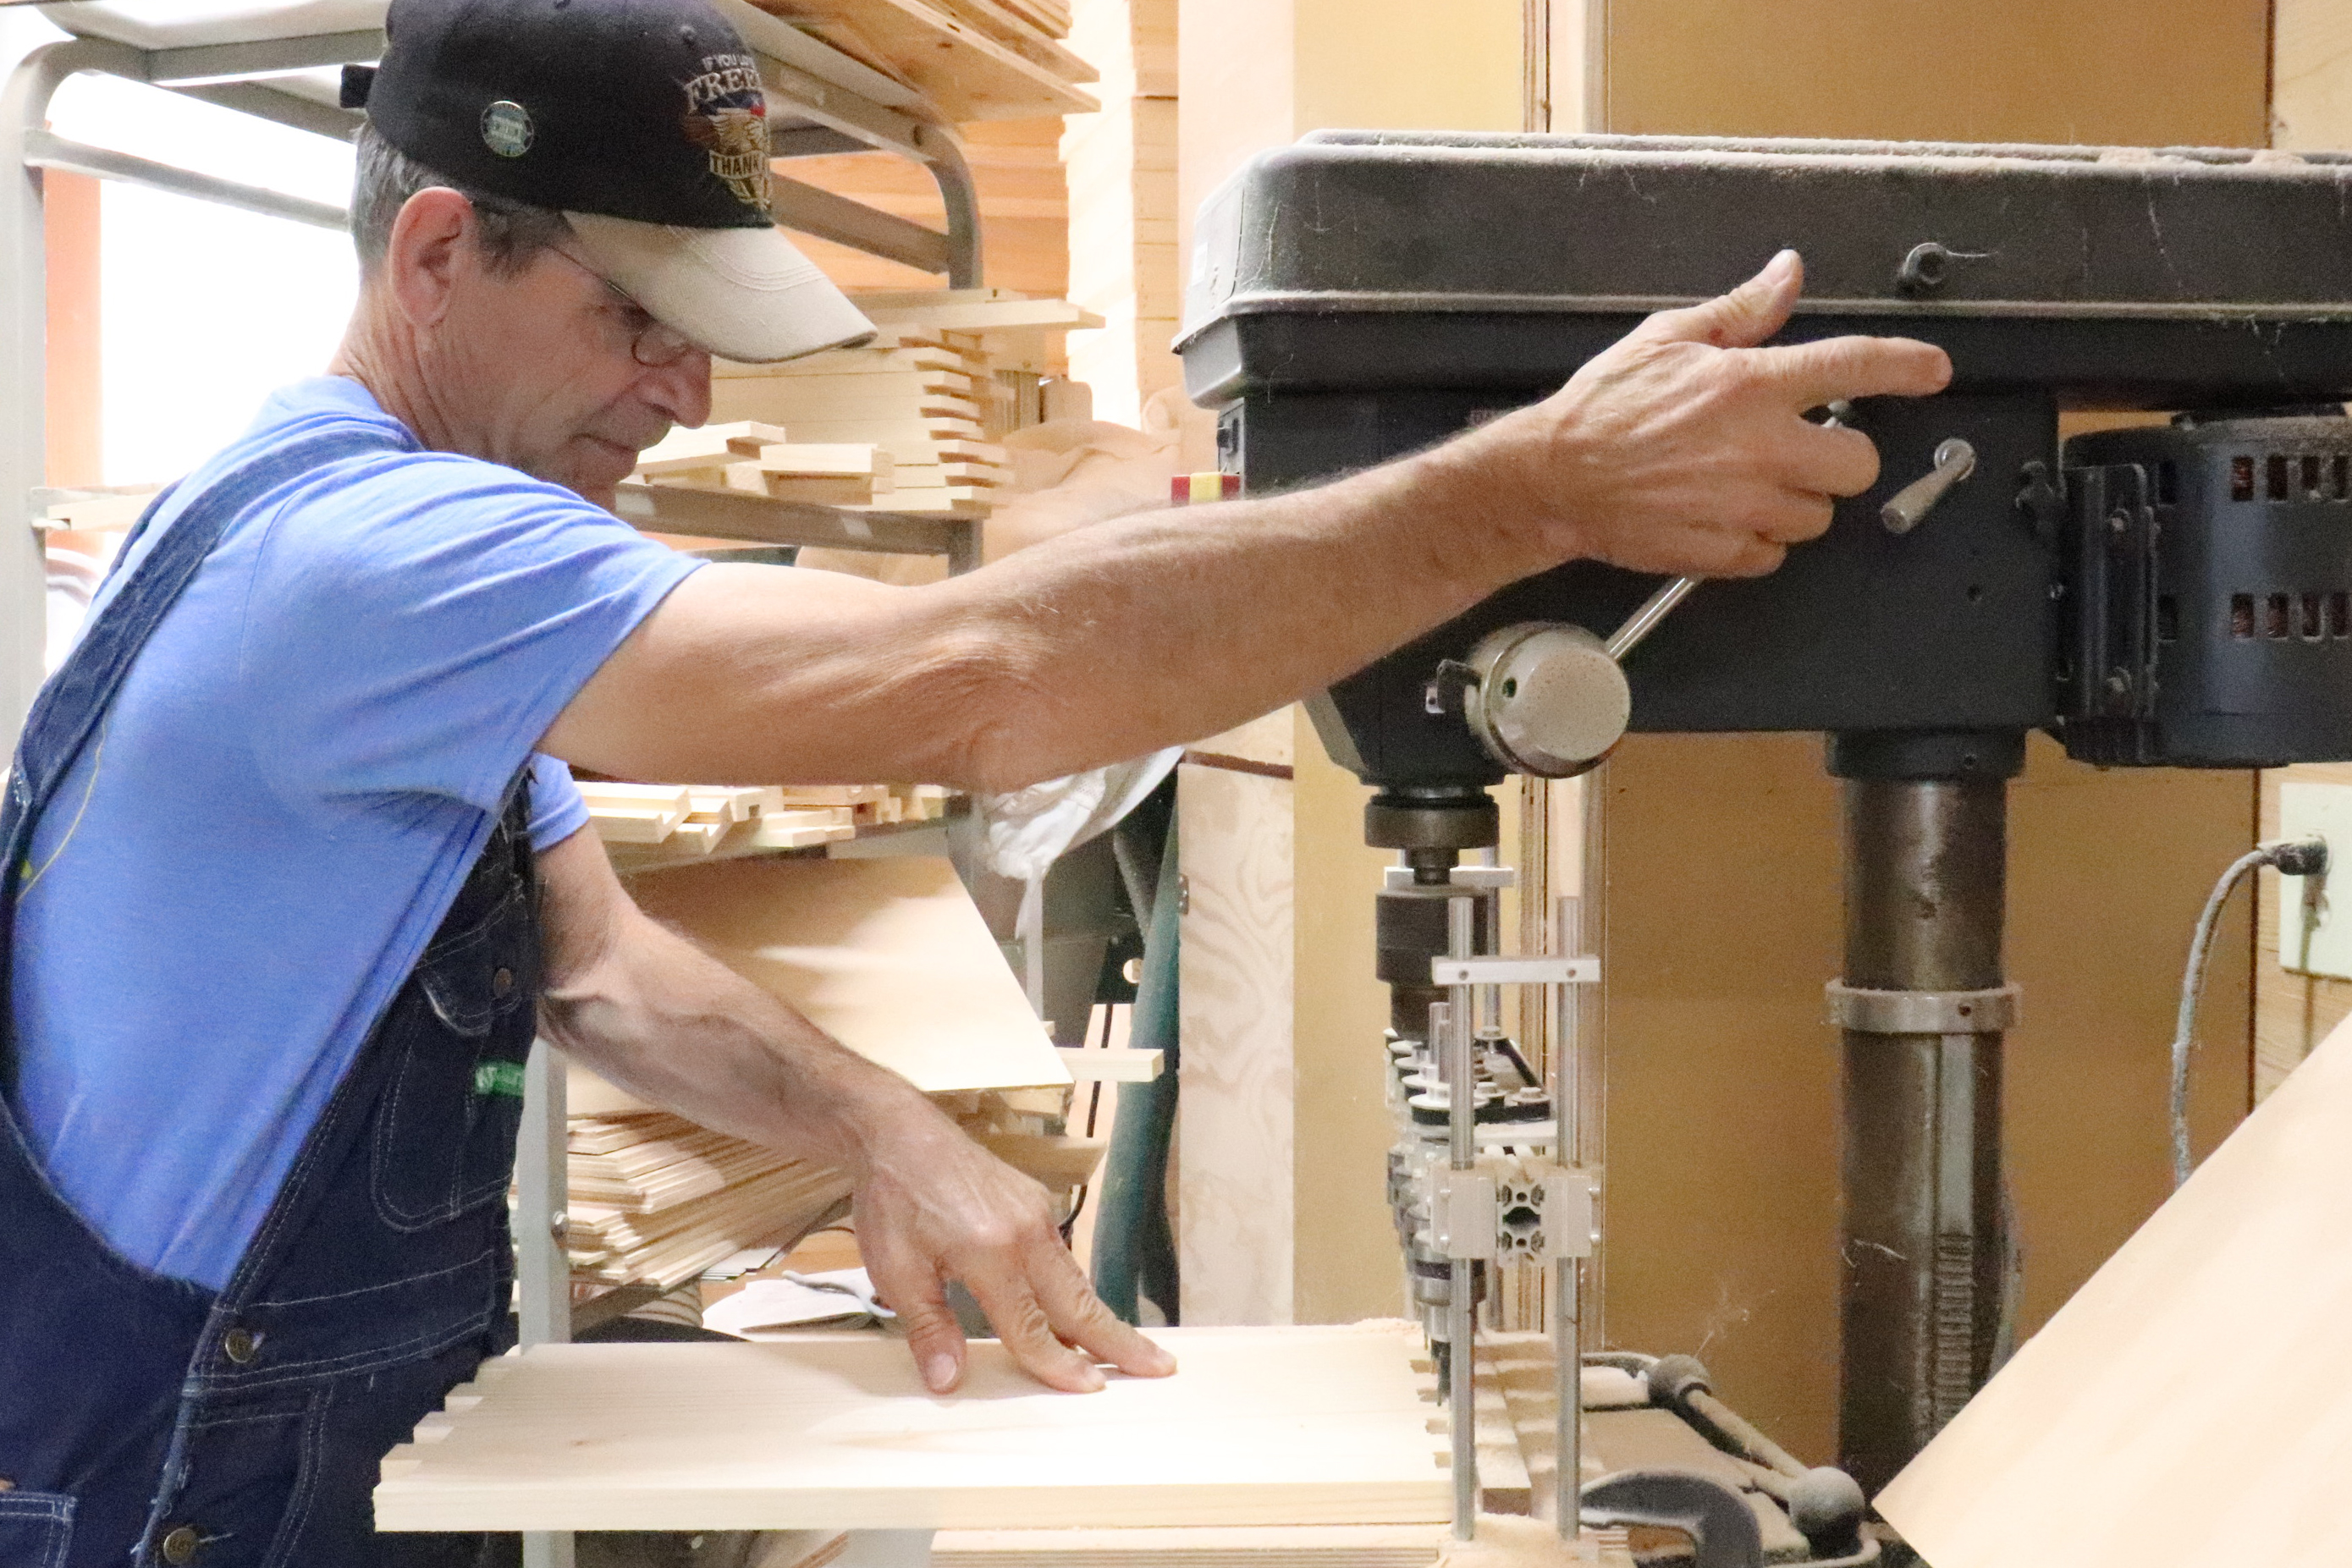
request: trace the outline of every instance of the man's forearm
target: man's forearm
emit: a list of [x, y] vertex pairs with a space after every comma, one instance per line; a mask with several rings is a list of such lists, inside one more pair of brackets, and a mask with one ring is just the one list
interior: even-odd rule
[[1016, 787], [1226, 729], [1338, 679], [1546, 561], [1541, 548], [1523, 543], [1457, 454], [1439, 451], [1303, 493], [1139, 514], [1080, 529], [962, 578], [919, 589], [895, 589], [835, 574], [714, 566], [689, 578], [567, 711], [544, 745], [572, 761], [625, 777], [753, 782], [911, 779], [993, 790]]
[[908, 778], [1001, 789], [1210, 735], [1331, 684], [1519, 579], [1579, 556], [1661, 573], [1755, 576], [1830, 524], [1832, 497], [1865, 491], [1878, 473], [1874, 449], [1855, 429], [1822, 430], [1801, 415], [1836, 398], [1938, 391], [1950, 371], [1939, 350], [1897, 340], [1849, 339], [1754, 350], [1785, 320], [1801, 278], [1791, 255], [1728, 297], [1658, 317], [1587, 364], [1558, 392], [1432, 450], [1307, 492], [1129, 517], [1070, 533], [950, 582], [904, 591], [833, 575], [716, 567], [689, 577], [584, 687], [545, 739], [555, 755], [624, 777], [760, 783]]
[[551, 987], [542, 1000], [542, 1022], [551, 1040], [600, 1075], [647, 1101], [718, 1131], [862, 1176], [872, 1167], [877, 1145], [914, 1130], [954, 1132], [953, 1125], [907, 1082], [845, 1049], [793, 1010], [682, 937], [630, 910], [599, 960]]

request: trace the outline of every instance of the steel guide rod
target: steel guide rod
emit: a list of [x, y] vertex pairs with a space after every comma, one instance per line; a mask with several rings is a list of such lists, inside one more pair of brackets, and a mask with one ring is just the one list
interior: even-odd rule
[[[1475, 1539], [1479, 1490], [1475, 1445], [1475, 1290], [1476, 1263], [1469, 1257], [1454, 1256], [1449, 1262], [1448, 1356], [1449, 1437], [1454, 1499], [1453, 1534], [1458, 1541]], [[1447, 1089], [1449, 1169], [1465, 1174], [1475, 1164], [1475, 1088], [1474, 1050], [1475, 987], [1458, 985], [1449, 988], [1445, 1013], [1443, 1077]], [[1447, 900], [1449, 956], [1458, 958], [1475, 956], [1477, 906], [1473, 897], [1456, 897]]]
[[[1553, 1237], [1563, 1249], [1556, 1262], [1551, 1335], [1555, 1364], [1555, 1525], [1561, 1541], [1573, 1544], [1580, 1538], [1579, 1495], [1581, 1470], [1580, 1327], [1581, 1260], [1561, 1237]], [[1563, 1171], [1580, 1168], [1577, 1103], [1579, 1053], [1577, 988], [1564, 984], [1555, 988], [1556, 1021], [1549, 1076], [1557, 1116], [1553, 1164]], [[1558, 899], [1554, 945], [1556, 953], [1564, 958], [1581, 951], [1580, 903], [1574, 895]]]

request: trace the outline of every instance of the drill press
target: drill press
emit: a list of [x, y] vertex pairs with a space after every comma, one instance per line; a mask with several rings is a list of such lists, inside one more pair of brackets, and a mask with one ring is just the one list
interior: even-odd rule
[[[1841, 1463], [1871, 1490], [1893, 1476], [1990, 1374], [2014, 1302], [2000, 1166], [2001, 1039], [2018, 1006], [2001, 968], [2006, 789], [2036, 727], [2099, 766], [2260, 767], [2352, 758], [2352, 434], [2338, 402], [2352, 392], [2352, 160], [2334, 153], [1327, 131], [1254, 160], [1203, 206], [1181, 347], [1192, 396], [1220, 410], [1221, 464], [1257, 494], [1307, 485], [1408, 453], [1549, 391], [1649, 311], [1715, 296], [1786, 244], [1804, 253], [1810, 288], [1782, 341], [1859, 332], [1918, 336], [1948, 350], [1956, 373], [1945, 394], [1838, 411], [1880, 450], [1883, 480], [1767, 580], [1705, 584], [1618, 664], [1602, 640], [1658, 593], [1657, 580], [1586, 562], [1531, 577], [1331, 688], [1310, 706], [1330, 755], [1376, 788], [1366, 836], [1402, 857], [1381, 896], [1380, 975], [1392, 988], [1391, 1051], [1419, 1069], [1420, 1113], [1467, 1111], [1473, 1144], [1529, 1102], [1491, 1085], [1484, 1106], [1459, 1100], [1477, 1031], [1432, 967], [1496, 952], [1477, 870], [1458, 861], [1497, 841], [1490, 787], [1512, 771], [1562, 775], [1593, 765], [1619, 732], [1822, 731], [1845, 796], [1845, 967], [1827, 987], [1845, 1057]], [[1454, 1345], [1478, 1272], [1423, 1224], [1411, 1266], [1435, 1339]], [[1401, 1203], [1448, 1211], [1462, 1158], [1391, 1170]], [[2061, 408], [2173, 411], [2173, 423], [2058, 440]], [[1528, 1145], [1571, 1166], [1572, 1128]]]

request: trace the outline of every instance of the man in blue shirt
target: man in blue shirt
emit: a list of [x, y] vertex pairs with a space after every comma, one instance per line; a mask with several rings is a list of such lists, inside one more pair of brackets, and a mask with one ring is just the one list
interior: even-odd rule
[[0, 1563], [369, 1563], [439, 1549], [370, 1532], [375, 1460], [497, 1343], [506, 1308], [513, 1072], [537, 1030], [608, 1078], [708, 1125], [851, 1171], [861, 1250], [932, 1388], [955, 1386], [964, 1350], [943, 1286], [961, 1280], [1030, 1373], [1073, 1392], [1173, 1364], [1093, 1298], [1037, 1187], [974, 1146], [929, 1102], [635, 909], [590, 832], [567, 763], [636, 779], [759, 782], [916, 778], [1000, 790], [1220, 730], [1323, 686], [1516, 580], [1574, 557], [1712, 576], [1762, 573], [1876, 476], [1869, 441], [1800, 417], [1832, 398], [1937, 391], [1948, 367], [1925, 344], [1861, 339], [1766, 350], [1801, 287], [1792, 255], [1726, 298], [1655, 318], [1547, 400], [1439, 448], [1315, 491], [1108, 523], [942, 585], [900, 590], [834, 574], [704, 564], [641, 538], [605, 510], [642, 448], [708, 414], [709, 355], [774, 361], [859, 339], [870, 329], [771, 224], [757, 69], [705, 0], [396, 0], [362, 137], [353, 214], [362, 298], [331, 374], [278, 393], [250, 430], [153, 508], [26, 728], [5, 803], [6, 970], [0, 1082]]

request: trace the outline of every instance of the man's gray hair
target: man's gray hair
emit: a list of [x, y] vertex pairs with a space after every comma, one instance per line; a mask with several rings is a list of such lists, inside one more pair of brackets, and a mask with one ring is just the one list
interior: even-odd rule
[[477, 212], [478, 241], [493, 272], [505, 277], [519, 273], [571, 231], [562, 213], [480, 192], [442, 175], [400, 152], [371, 126], [362, 125], [356, 141], [356, 168], [350, 223], [363, 277], [373, 277], [384, 258], [397, 216], [410, 197], [429, 187], [450, 188], [467, 197]]

